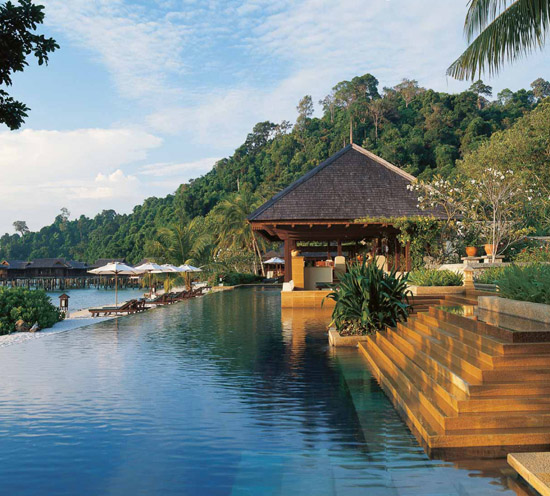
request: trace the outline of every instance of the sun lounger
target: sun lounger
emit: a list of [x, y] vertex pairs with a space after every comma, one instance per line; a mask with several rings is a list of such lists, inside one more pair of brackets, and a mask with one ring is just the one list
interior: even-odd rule
[[146, 305], [165, 305], [174, 303], [173, 295], [169, 293], [165, 293], [163, 294], [158, 296], [152, 299], [145, 300]]
[[112, 307], [90, 308], [89, 311], [93, 317], [98, 317], [101, 315], [105, 316], [121, 314], [129, 314], [141, 312], [146, 310], [145, 303], [143, 300], [138, 301], [134, 299], [127, 302], [117, 307], [114, 306]]
[[186, 299], [188, 299], [192, 297], [192, 295], [190, 291], [185, 291], [185, 290], [180, 292], [174, 293], [172, 295], [172, 299], [175, 301], [182, 301]]

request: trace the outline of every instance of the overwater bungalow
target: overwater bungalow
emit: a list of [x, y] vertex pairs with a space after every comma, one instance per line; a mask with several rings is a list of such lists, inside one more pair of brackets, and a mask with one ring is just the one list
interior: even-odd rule
[[26, 264], [24, 273], [27, 278], [44, 278], [51, 277], [55, 278], [74, 277], [78, 277], [82, 275], [86, 275], [87, 265], [82, 262], [69, 262], [62, 258], [44, 258], [32, 260]]
[[75, 278], [87, 276], [88, 265], [84, 262], [76, 261], [68, 261], [63, 258], [43, 258], [41, 259], [35, 259], [31, 261], [13, 260], [3, 260], [0, 264], [0, 278], [9, 280], [20, 279], [62, 278]]
[[[407, 187], [416, 179], [401, 169], [357, 145], [351, 143], [283, 190], [249, 216], [253, 230], [271, 242], [284, 242], [285, 282], [291, 282], [294, 290], [316, 291], [338, 280], [338, 272], [346, 270], [346, 262], [361, 256], [380, 255], [386, 266], [408, 271], [411, 267], [410, 246], [400, 244], [398, 239], [399, 229], [393, 225], [392, 219], [427, 217], [443, 218], [443, 212], [436, 210], [423, 210], [419, 208], [417, 195]], [[283, 295], [283, 305], [292, 295]]]

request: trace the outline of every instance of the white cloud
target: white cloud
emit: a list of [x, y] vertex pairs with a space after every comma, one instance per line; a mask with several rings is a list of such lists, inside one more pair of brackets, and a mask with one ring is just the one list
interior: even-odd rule
[[[39, 131], [29, 129], [19, 132], [0, 132], [0, 171], [2, 175], [0, 194], [3, 199], [3, 207], [0, 213], [0, 232], [11, 231], [11, 223], [15, 220], [27, 220], [33, 230], [51, 222], [61, 207], [68, 207], [75, 217], [81, 214], [93, 215], [107, 207], [127, 211], [152, 193], [135, 175], [124, 173], [122, 169], [148, 157], [149, 152], [163, 144], [161, 139], [148, 133], [132, 129], [83, 129], [71, 131]], [[171, 191], [162, 190], [163, 195]]]
[[[404, 77], [418, 79], [421, 85], [443, 91], [459, 91], [468, 87], [469, 82], [459, 82], [446, 77], [446, 69], [465, 47], [461, 22], [466, 12], [466, 3], [436, 0], [342, 0], [335, 2], [320, 0], [290, 0], [276, 4], [254, 0], [242, 1], [236, 12], [244, 17], [259, 10], [263, 13], [249, 31], [239, 32], [248, 56], [274, 66], [284, 66], [284, 76], [265, 77], [259, 83], [251, 72], [245, 70], [241, 82], [197, 94], [194, 103], [159, 108], [149, 116], [147, 121], [154, 129], [164, 133], [186, 133], [187, 138], [206, 145], [213, 142], [226, 147], [234, 147], [241, 143], [255, 122], [265, 120], [280, 121], [284, 119], [292, 120], [296, 117], [295, 105], [304, 94], [311, 94], [316, 102], [330, 92], [332, 86], [342, 80], [369, 72], [379, 79], [380, 87], [396, 85]], [[489, 82], [495, 86], [495, 92], [507, 86], [526, 86], [539, 75], [540, 63], [534, 59], [504, 70], [500, 78]]]
[[181, 56], [188, 29], [184, 24], [172, 24], [170, 20], [161, 16], [156, 19], [147, 16], [144, 10], [120, 0], [44, 0], [47, 10], [46, 22], [65, 31], [74, 43], [85, 47], [93, 51], [105, 65], [113, 76], [119, 92], [124, 96], [129, 98], [156, 101], [157, 97], [178, 95], [179, 90], [168, 82], [170, 75], [183, 73], [185, 66]]
[[143, 175], [156, 177], [177, 176], [181, 184], [192, 178], [196, 178], [210, 171], [215, 164], [221, 158], [205, 158], [199, 160], [182, 163], [156, 163], [140, 167], [139, 173]]
[[119, 168], [114, 172], [107, 175], [98, 173], [92, 185], [84, 184], [74, 189], [74, 192], [71, 192], [70, 198], [83, 199], [95, 199], [132, 198], [141, 186], [135, 176], [129, 175], [125, 175]]

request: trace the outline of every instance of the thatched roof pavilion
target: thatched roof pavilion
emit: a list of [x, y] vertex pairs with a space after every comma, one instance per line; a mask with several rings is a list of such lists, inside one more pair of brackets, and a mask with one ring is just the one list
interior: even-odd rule
[[[438, 210], [421, 210], [418, 206], [418, 197], [406, 187], [416, 180], [413, 176], [372, 153], [352, 143], [342, 149], [283, 190], [249, 216], [253, 230], [271, 241], [283, 241], [285, 245], [285, 280], [291, 280], [291, 252], [300, 241], [337, 241], [339, 255], [342, 251], [342, 242], [371, 240], [375, 242], [383, 238], [391, 240], [391, 249], [395, 254], [397, 262], [404, 248], [399, 246], [396, 237], [399, 232], [391, 223], [392, 219], [417, 217], [421, 216], [443, 218], [443, 213]], [[410, 268], [410, 256], [408, 247], [404, 247], [406, 268]]]

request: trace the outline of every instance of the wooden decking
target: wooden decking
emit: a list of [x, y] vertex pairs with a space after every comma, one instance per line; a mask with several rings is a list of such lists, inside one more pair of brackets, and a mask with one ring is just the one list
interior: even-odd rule
[[445, 305], [476, 305], [477, 299], [470, 296], [456, 297], [445, 297], [434, 305], [428, 304], [405, 323], [369, 337], [368, 342], [358, 345], [370, 369], [419, 440], [433, 456], [444, 454], [449, 457], [453, 450], [463, 454], [465, 449], [475, 452], [477, 456], [499, 457], [511, 452], [550, 448], [550, 332], [512, 331], [483, 323], [472, 317], [452, 313], [452, 308], [444, 309]]

